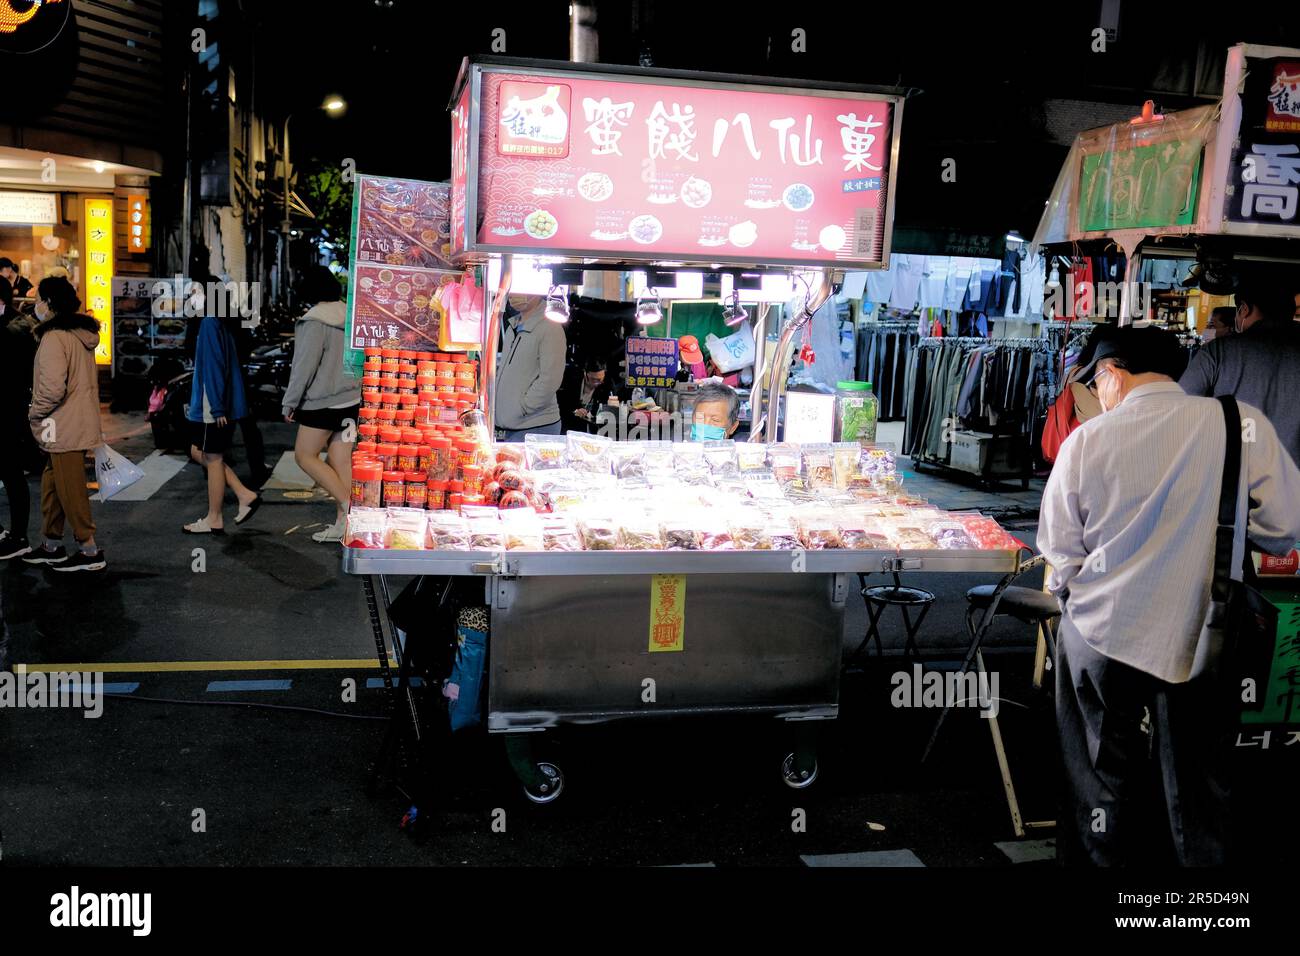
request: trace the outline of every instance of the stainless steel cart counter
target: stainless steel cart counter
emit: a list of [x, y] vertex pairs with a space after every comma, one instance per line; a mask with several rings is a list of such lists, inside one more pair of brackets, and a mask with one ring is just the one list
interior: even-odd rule
[[[837, 717], [845, 628], [845, 603], [856, 589], [856, 574], [906, 571], [1006, 573], [1016, 568], [1015, 551], [700, 551], [468, 552], [344, 549], [344, 571], [364, 577], [381, 667], [390, 685], [389, 658], [373, 582], [387, 596], [389, 576], [481, 577], [492, 618], [488, 642], [488, 731], [524, 735], [559, 726], [640, 717], [709, 714], [762, 714], [790, 721], [815, 721]], [[681, 591], [681, 622], [673, 650], [654, 648], [651, 605], [659, 574], [676, 576], [668, 586]], [[559, 768], [511, 755], [530, 796], [558, 794]], [[810, 747], [795, 747], [782, 770], [793, 787], [813, 782], [817, 767]], [[533, 769], [551, 766], [552, 780], [541, 779]], [[406, 690], [405, 667], [397, 689]]]

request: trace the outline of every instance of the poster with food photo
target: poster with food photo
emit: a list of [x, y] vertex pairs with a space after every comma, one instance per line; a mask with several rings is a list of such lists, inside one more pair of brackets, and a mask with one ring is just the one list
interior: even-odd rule
[[352, 322], [349, 345], [357, 351], [369, 347], [380, 347], [430, 351], [438, 351], [439, 330], [442, 319], [442, 308], [437, 299], [439, 286], [457, 279], [455, 275], [426, 270], [397, 268], [381, 265], [358, 264], [355, 271]]
[[357, 262], [435, 269], [454, 269], [450, 262], [450, 184], [365, 176], [358, 176], [355, 201], [357, 205], [354, 253]]

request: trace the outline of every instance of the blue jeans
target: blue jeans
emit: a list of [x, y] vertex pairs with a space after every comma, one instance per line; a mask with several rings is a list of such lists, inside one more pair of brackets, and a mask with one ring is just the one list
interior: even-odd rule
[[498, 429], [499, 441], [510, 443], [523, 442], [526, 434], [562, 435], [561, 424], [559, 420], [548, 425], [518, 430]]

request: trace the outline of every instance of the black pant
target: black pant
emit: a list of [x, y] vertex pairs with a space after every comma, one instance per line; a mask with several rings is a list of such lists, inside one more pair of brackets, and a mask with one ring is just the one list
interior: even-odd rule
[[24, 417], [11, 424], [7, 422], [0, 428], [0, 443], [3, 443], [4, 451], [0, 453], [0, 478], [7, 496], [10, 519], [8, 529], [15, 538], [27, 538], [30, 520], [30, 492], [24, 467], [32, 456], [34, 442]]
[[251, 412], [239, 421], [249, 468], [250, 480], [253, 487], [260, 487], [268, 476], [269, 470], [265, 461], [264, 440], [254, 414]]
[[1063, 864], [1109, 866], [1172, 864], [1184, 866], [1222, 866], [1228, 854], [1228, 737], [1231, 726], [1226, 697], [1214, 674], [1180, 684], [1170, 684], [1097, 653], [1063, 621], [1057, 660], [1056, 705], [1065, 778], [1065, 797], [1059, 824], [1058, 857]]

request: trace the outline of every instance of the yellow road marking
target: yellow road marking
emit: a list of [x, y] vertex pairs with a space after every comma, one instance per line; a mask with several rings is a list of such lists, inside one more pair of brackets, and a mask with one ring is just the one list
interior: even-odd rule
[[45, 672], [93, 672], [114, 673], [238, 671], [339, 669], [379, 669], [378, 661], [372, 658], [354, 659], [232, 661], [129, 662], [89, 663], [31, 663], [24, 665], [29, 673]]

